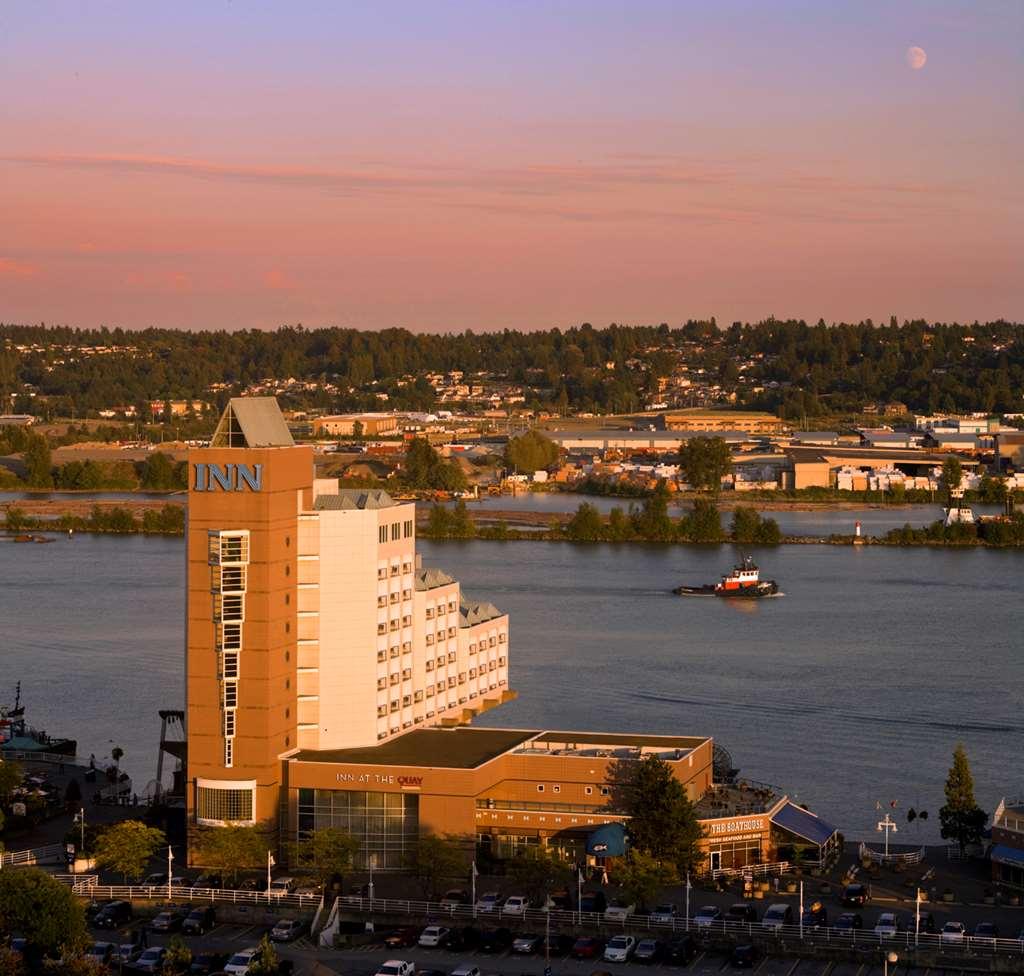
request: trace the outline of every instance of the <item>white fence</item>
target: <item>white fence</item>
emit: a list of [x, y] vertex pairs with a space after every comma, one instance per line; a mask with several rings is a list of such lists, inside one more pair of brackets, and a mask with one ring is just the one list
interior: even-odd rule
[[12, 851], [0, 853], [0, 867], [6, 867], [29, 866], [41, 864], [62, 863], [65, 858], [65, 847], [61, 843], [38, 848], [19, 851]]
[[862, 859], [867, 858], [875, 863], [896, 864], [900, 863], [908, 865], [921, 863], [925, 858], [926, 852], [924, 847], [910, 852], [891, 852], [887, 854], [883, 852], [875, 851], [862, 842], [859, 846], [858, 856]]
[[778, 876], [787, 872], [791, 868], [788, 861], [751, 865], [740, 868], [719, 868], [710, 872], [712, 878], [716, 880], [723, 877], [728, 878], [733, 878], [749, 876], [753, 878], [762, 877]]
[[322, 901], [320, 894], [289, 894], [225, 889], [227, 890], [163, 885], [99, 885], [94, 875], [56, 875], [59, 880], [71, 885], [75, 894], [97, 900], [136, 900], [171, 901], [177, 903], [226, 903], [257, 906], [287, 907], [302, 910], [314, 910]]

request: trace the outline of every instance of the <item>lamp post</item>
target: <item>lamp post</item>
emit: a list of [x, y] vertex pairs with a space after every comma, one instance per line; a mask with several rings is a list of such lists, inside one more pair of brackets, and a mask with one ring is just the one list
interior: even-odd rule
[[376, 863], [377, 856], [376, 853], [370, 853], [368, 860], [369, 871], [368, 894], [371, 904], [374, 898], [374, 887], [373, 874]]
[[884, 854], [885, 859], [888, 860], [889, 854], [889, 839], [890, 833], [898, 832], [898, 828], [895, 822], [891, 820], [890, 816], [887, 812], [885, 819], [877, 823], [876, 831], [885, 833]]
[[883, 955], [883, 976], [888, 976], [890, 964], [896, 964], [898, 961], [898, 957], [897, 953], [893, 951], [889, 951]]
[[690, 923], [690, 898], [691, 884], [689, 872], [687, 871], [685, 893], [685, 914], [686, 918], [685, 925], [685, 930], [689, 933]]
[[801, 879], [799, 890], [799, 936], [801, 941], [803, 941], [804, 933], [804, 883]]
[[269, 905], [271, 892], [272, 875], [272, 869], [275, 864], [275, 860], [269, 848], [267, 852], [266, 877], [266, 889]]
[[167, 855], [167, 898], [170, 903], [172, 896], [172, 885], [173, 869], [172, 867], [174, 858], [172, 846], [168, 844]]

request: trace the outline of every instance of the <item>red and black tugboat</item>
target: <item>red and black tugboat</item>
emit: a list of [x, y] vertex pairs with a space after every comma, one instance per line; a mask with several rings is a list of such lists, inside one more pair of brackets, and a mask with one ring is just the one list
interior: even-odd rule
[[727, 575], [723, 575], [719, 583], [699, 586], [680, 586], [671, 591], [677, 595], [702, 595], [732, 598], [753, 599], [777, 595], [780, 591], [777, 583], [773, 580], [761, 580], [758, 568], [749, 555]]

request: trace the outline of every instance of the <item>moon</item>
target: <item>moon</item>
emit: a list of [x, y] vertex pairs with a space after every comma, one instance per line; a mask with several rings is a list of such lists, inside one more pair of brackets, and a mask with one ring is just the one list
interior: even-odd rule
[[905, 56], [906, 62], [911, 69], [916, 70], [923, 68], [927, 60], [927, 54], [925, 50], [918, 46], [912, 46], [907, 49]]

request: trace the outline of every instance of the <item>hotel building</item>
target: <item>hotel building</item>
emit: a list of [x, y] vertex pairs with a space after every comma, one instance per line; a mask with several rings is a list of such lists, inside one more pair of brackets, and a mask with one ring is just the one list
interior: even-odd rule
[[190, 831], [233, 823], [259, 825], [283, 841], [324, 826], [342, 826], [360, 840], [360, 858], [383, 870], [400, 868], [411, 843], [425, 832], [456, 834], [499, 859], [531, 844], [551, 845], [573, 859], [595, 852], [594, 832], [623, 818], [608, 812], [607, 772], [612, 761], [656, 754], [668, 761], [705, 821], [710, 868], [769, 861], [787, 844], [826, 846], [834, 841], [834, 830], [772, 790], [715, 785], [713, 744], [710, 738], [473, 728], [472, 718], [515, 697], [509, 686], [509, 619], [489, 602], [471, 600], [446, 572], [420, 565], [415, 546], [415, 506], [377, 490], [342, 490], [336, 480], [315, 479], [312, 448], [295, 445], [273, 398], [239, 398], [229, 402], [208, 448], [190, 451], [187, 544], [187, 806]]

